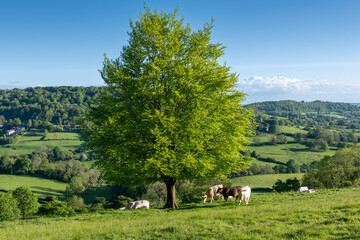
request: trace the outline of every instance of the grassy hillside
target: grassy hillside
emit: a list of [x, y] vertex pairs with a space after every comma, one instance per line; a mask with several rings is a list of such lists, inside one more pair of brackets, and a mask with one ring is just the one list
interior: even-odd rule
[[[250, 142], [252, 143], [248, 148], [251, 152], [254, 151], [258, 154], [257, 155], [263, 158], [273, 158], [277, 161], [285, 163], [290, 159], [293, 159], [296, 163], [300, 165], [304, 163], [308, 164], [314, 161], [318, 161], [325, 155], [332, 155], [339, 149], [335, 147], [330, 147], [329, 150], [321, 152], [322, 151], [314, 151], [302, 144], [294, 142], [294, 137], [286, 136], [287, 140], [287, 144], [278, 143], [274, 145], [268, 143], [273, 138], [277, 136], [273, 134], [262, 134], [250, 138]], [[305, 134], [308, 132], [298, 127], [282, 126], [281, 125], [279, 134], [285, 135], [298, 133]], [[269, 164], [255, 160], [254, 163], [261, 164]]]
[[313, 151], [309, 149], [305, 146], [297, 143], [290, 143], [286, 144], [267, 145], [255, 146], [250, 146], [247, 148], [251, 151], [255, 151], [261, 157], [268, 157], [273, 158], [278, 161], [285, 163], [290, 159], [294, 160], [300, 165], [303, 163], [310, 163], [314, 161], [318, 161], [325, 155], [332, 155], [336, 152], [337, 148], [331, 148], [327, 151], [323, 152]]
[[286, 179], [292, 179], [296, 177], [300, 181], [303, 175], [303, 174], [298, 173], [300, 174], [278, 174], [260, 175], [248, 176], [233, 178], [231, 180], [234, 186], [235, 185], [245, 186], [247, 185], [251, 187], [252, 188], [272, 188], [272, 187], [278, 179], [283, 180], [281, 181], [286, 181]]
[[68, 184], [53, 180], [46, 179], [35, 177], [0, 174], [0, 189], [7, 190], [14, 190], [18, 187], [22, 186], [30, 188], [34, 193], [41, 197], [44, 197], [52, 195], [57, 196], [60, 200], [64, 200], [68, 196], [65, 191], [66, 187]]
[[288, 193], [282, 194], [271, 193], [265, 194], [252, 194], [249, 205], [243, 205], [239, 206], [232, 201], [227, 202], [205, 203], [194, 204], [185, 206], [178, 210], [145, 209], [133, 211], [115, 211], [93, 214], [80, 215], [68, 218], [38, 218], [24, 221], [4, 222], [0, 223], [0, 239], [139, 239], [271, 239], [358, 239], [360, 230], [360, 205], [358, 201], [360, 189], [341, 189], [339, 190], [318, 190], [313, 194]]
[[0, 145], [0, 157], [8, 153], [13, 155], [28, 154], [34, 152], [40, 146], [45, 146], [52, 149], [56, 146], [73, 151], [77, 149], [81, 144], [78, 133], [68, 132], [60, 132], [56, 133], [49, 133], [45, 141], [41, 141], [42, 136], [22, 136], [19, 142], [11, 144]]
[[[19, 187], [22, 186], [30, 188], [34, 193], [43, 198], [49, 196], [57, 196], [59, 200], [64, 200], [70, 196], [65, 190], [68, 183], [59, 182], [59, 181], [52, 180], [36, 177], [27, 176], [23, 176], [4, 174], [0, 174], [0, 189], [7, 190], [14, 190]], [[111, 188], [107, 186], [103, 186], [99, 187], [92, 186], [80, 195], [84, 200], [85, 204], [91, 204], [96, 197], [105, 197], [108, 201], [111, 196]]]

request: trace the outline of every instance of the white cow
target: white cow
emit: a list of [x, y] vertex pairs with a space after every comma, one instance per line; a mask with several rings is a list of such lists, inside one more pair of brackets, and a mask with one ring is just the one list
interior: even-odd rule
[[217, 193], [217, 192], [219, 188], [223, 188], [223, 186], [224, 185], [221, 184], [213, 186], [208, 189], [207, 190], [205, 194], [202, 198], [203, 198], [203, 202], [205, 203], [207, 199], [208, 198], [212, 199], [210, 200], [211, 204], [214, 198], [214, 196], [218, 196], [218, 198], [219, 200], [221, 196], [223, 200], [223, 195], [219, 193]]
[[297, 190], [301, 193], [313, 193], [316, 191], [313, 189], [308, 189], [308, 187], [304, 186], [305, 187], [301, 187]]
[[240, 205], [242, 200], [244, 200], [246, 204], [248, 204], [250, 197], [251, 192], [251, 188], [248, 186], [244, 186], [246, 187], [241, 188], [241, 197], [239, 201], [239, 205]]
[[125, 207], [119, 209], [119, 210], [132, 209], [137, 209], [144, 208], [148, 209], [150, 208], [149, 205], [150, 207], [149, 201], [145, 200], [138, 200], [140, 201], [135, 201], [128, 203], [129, 204]]
[[309, 190], [307, 186], [302, 186], [304, 187], [301, 187], [297, 190], [301, 193], [304, 192], [308, 192]]

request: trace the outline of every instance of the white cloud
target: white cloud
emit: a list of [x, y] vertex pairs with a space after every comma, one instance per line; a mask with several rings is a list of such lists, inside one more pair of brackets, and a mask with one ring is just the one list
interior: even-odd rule
[[245, 79], [239, 82], [239, 87], [241, 88], [243, 87], [253, 92], [258, 92], [271, 91], [280, 92], [305, 91], [311, 88], [314, 82], [310, 81], [303, 81], [296, 78], [288, 78], [283, 76], [265, 77], [258, 76], [254, 76], [247, 79]]
[[264, 77], [262, 76], [254, 76], [249, 78], [241, 80], [238, 84], [238, 89], [242, 91], [248, 95], [247, 99], [251, 102], [258, 101], [287, 100], [287, 99], [294, 100], [299, 100], [312, 101], [316, 100], [350, 102], [360, 102], [359, 96], [360, 94], [360, 86], [351, 85], [347, 85], [340, 83], [331, 83], [323, 81], [305, 80], [294, 78], [290, 78], [283, 76]]

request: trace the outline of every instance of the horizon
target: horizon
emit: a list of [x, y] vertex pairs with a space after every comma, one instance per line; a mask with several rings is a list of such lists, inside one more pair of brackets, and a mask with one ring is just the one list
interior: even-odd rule
[[[145, 3], [152, 11], [156, 10], [168, 13], [178, 7], [178, 15], [184, 17], [184, 24], [189, 23], [194, 31], [200, 28], [214, 17], [215, 22], [211, 37], [213, 42], [223, 44], [226, 48], [220, 63], [226, 62], [233, 72], [239, 74], [237, 89], [248, 95], [243, 104], [258, 102], [287, 100], [306, 101], [320, 101], [359, 103], [360, 87], [360, 30], [357, 25], [360, 20], [360, 2], [353, 0], [342, 2], [330, 0], [292, 2], [281, 0], [275, 2], [263, 0], [245, 1], [228, 1], [222, 4], [215, 1], [178, 1], [152, 0]], [[0, 89], [9, 89], [42, 86], [102, 86], [104, 83], [98, 71], [102, 67], [103, 53], [110, 58], [117, 58], [123, 46], [127, 44], [130, 18], [134, 21], [144, 8], [144, 2], [139, 0], [124, 3], [120, 1], [110, 0], [106, 2], [92, 1], [75, 1], [50, 2], [42, 0], [31, 1], [20, 0], [15, 2], [0, 2], [0, 29], [4, 37], [1, 41], [0, 50]]]

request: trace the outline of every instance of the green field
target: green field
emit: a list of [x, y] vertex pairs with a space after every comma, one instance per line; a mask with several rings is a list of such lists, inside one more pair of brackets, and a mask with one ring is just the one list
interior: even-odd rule
[[52, 149], [56, 146], [73, 151], [77, 149], [81, 144], [78, 133], [66, 132], [60, 132], [58, 133], [49, 133], [45, 141], [41, 141], [42, 136], [28, 136], [26, 135], [22, 136], [20, 141], [16, 143], [12, 144], [0, 145], [0, 156], [4, 156], [7, 152], [13, 155], [28, 154], [34, 152], [40, 146], [45, 146]]
[[[25, 176], [14, 175], [4, 174], [0, 174], [0, 189], [7, 190], [14, 190], [21, 186], [30, 188], [34, 193], [43, 198], [49, 196], [57, 196], [59, 200], [64, 200], [70, 196], [65, 190], [66, 190], [67, 183], [37, 177]], [[109, 186], [102, 186], [98, 187], [92, 186], [80, 195], [84, 200], [85, 204], [91, 204], [96, 197], [104, 197], [109, 201], [111, 194], [111, 190]]]
[[64, 200], [68, 196], [65, 190], [68, 184], [63, 182], [35, 177], [0, 174], [0, 189], [7, 190], [14, 190], [21, 186], [30, 188], [34, 193], [41, 197], [44, 197], [52, 195], [57, 196], [60, 200]]
[[302, 178], [303, 174], [299, 173], [300, 174], [276, 174], [260, 175], [248, 176], [233, 178], [231, 180], [233, 185], [248, 186], [252, 188], [272, 188], [272, 187], [278, 179], [284, 181], [291, 178], [292, 179], [296, 177], [299, 180], [303, 179]]
[[312, 194], [301, 194], [296, 192], [279, 194], [275, 193], [252, 193], [249, 205], [238, 205], [232, 201], [216, 201], [212, 203], [202, 203], [186, 205], [177, 210], [147, 209], [132, 211], [111, 211], [93, 214], [85, 214], [67, 218], [61, 217], [47, 218], [41, 217], [24, 221], [0, 222], [0, 239], [130, 239], [327, 239], [359, 239], [360, 229], [360, 204], [358, 200], [360, 195], [360, 189], [318, 190]]
[[[310, 163], [314, 161], [319, 161], [323, 156], [328, 155], [333, 155], [336, 151], [336, 149], [331, 149], [327, 151], [323, 152], [311, 151], [306, 146], [296, 143], [286, 144], [267, 145], [257, 146], [248, 146], [249, 151], [255, 151], [261, 157], [265, 158], [269, 157], [281, 162], [286, 163], [289, 159], [293, 159], [295, 161], [300, 165], [303, 163]], [[267, 164], [266, 162], [262, 164]]]
[[281, 132], [285, 133], [296, 134], [294, 133], [299, 133], [304, 134], [308, 132], [300, 128], [287, 126], [282, 126], [280, 127], [281, 131]]

